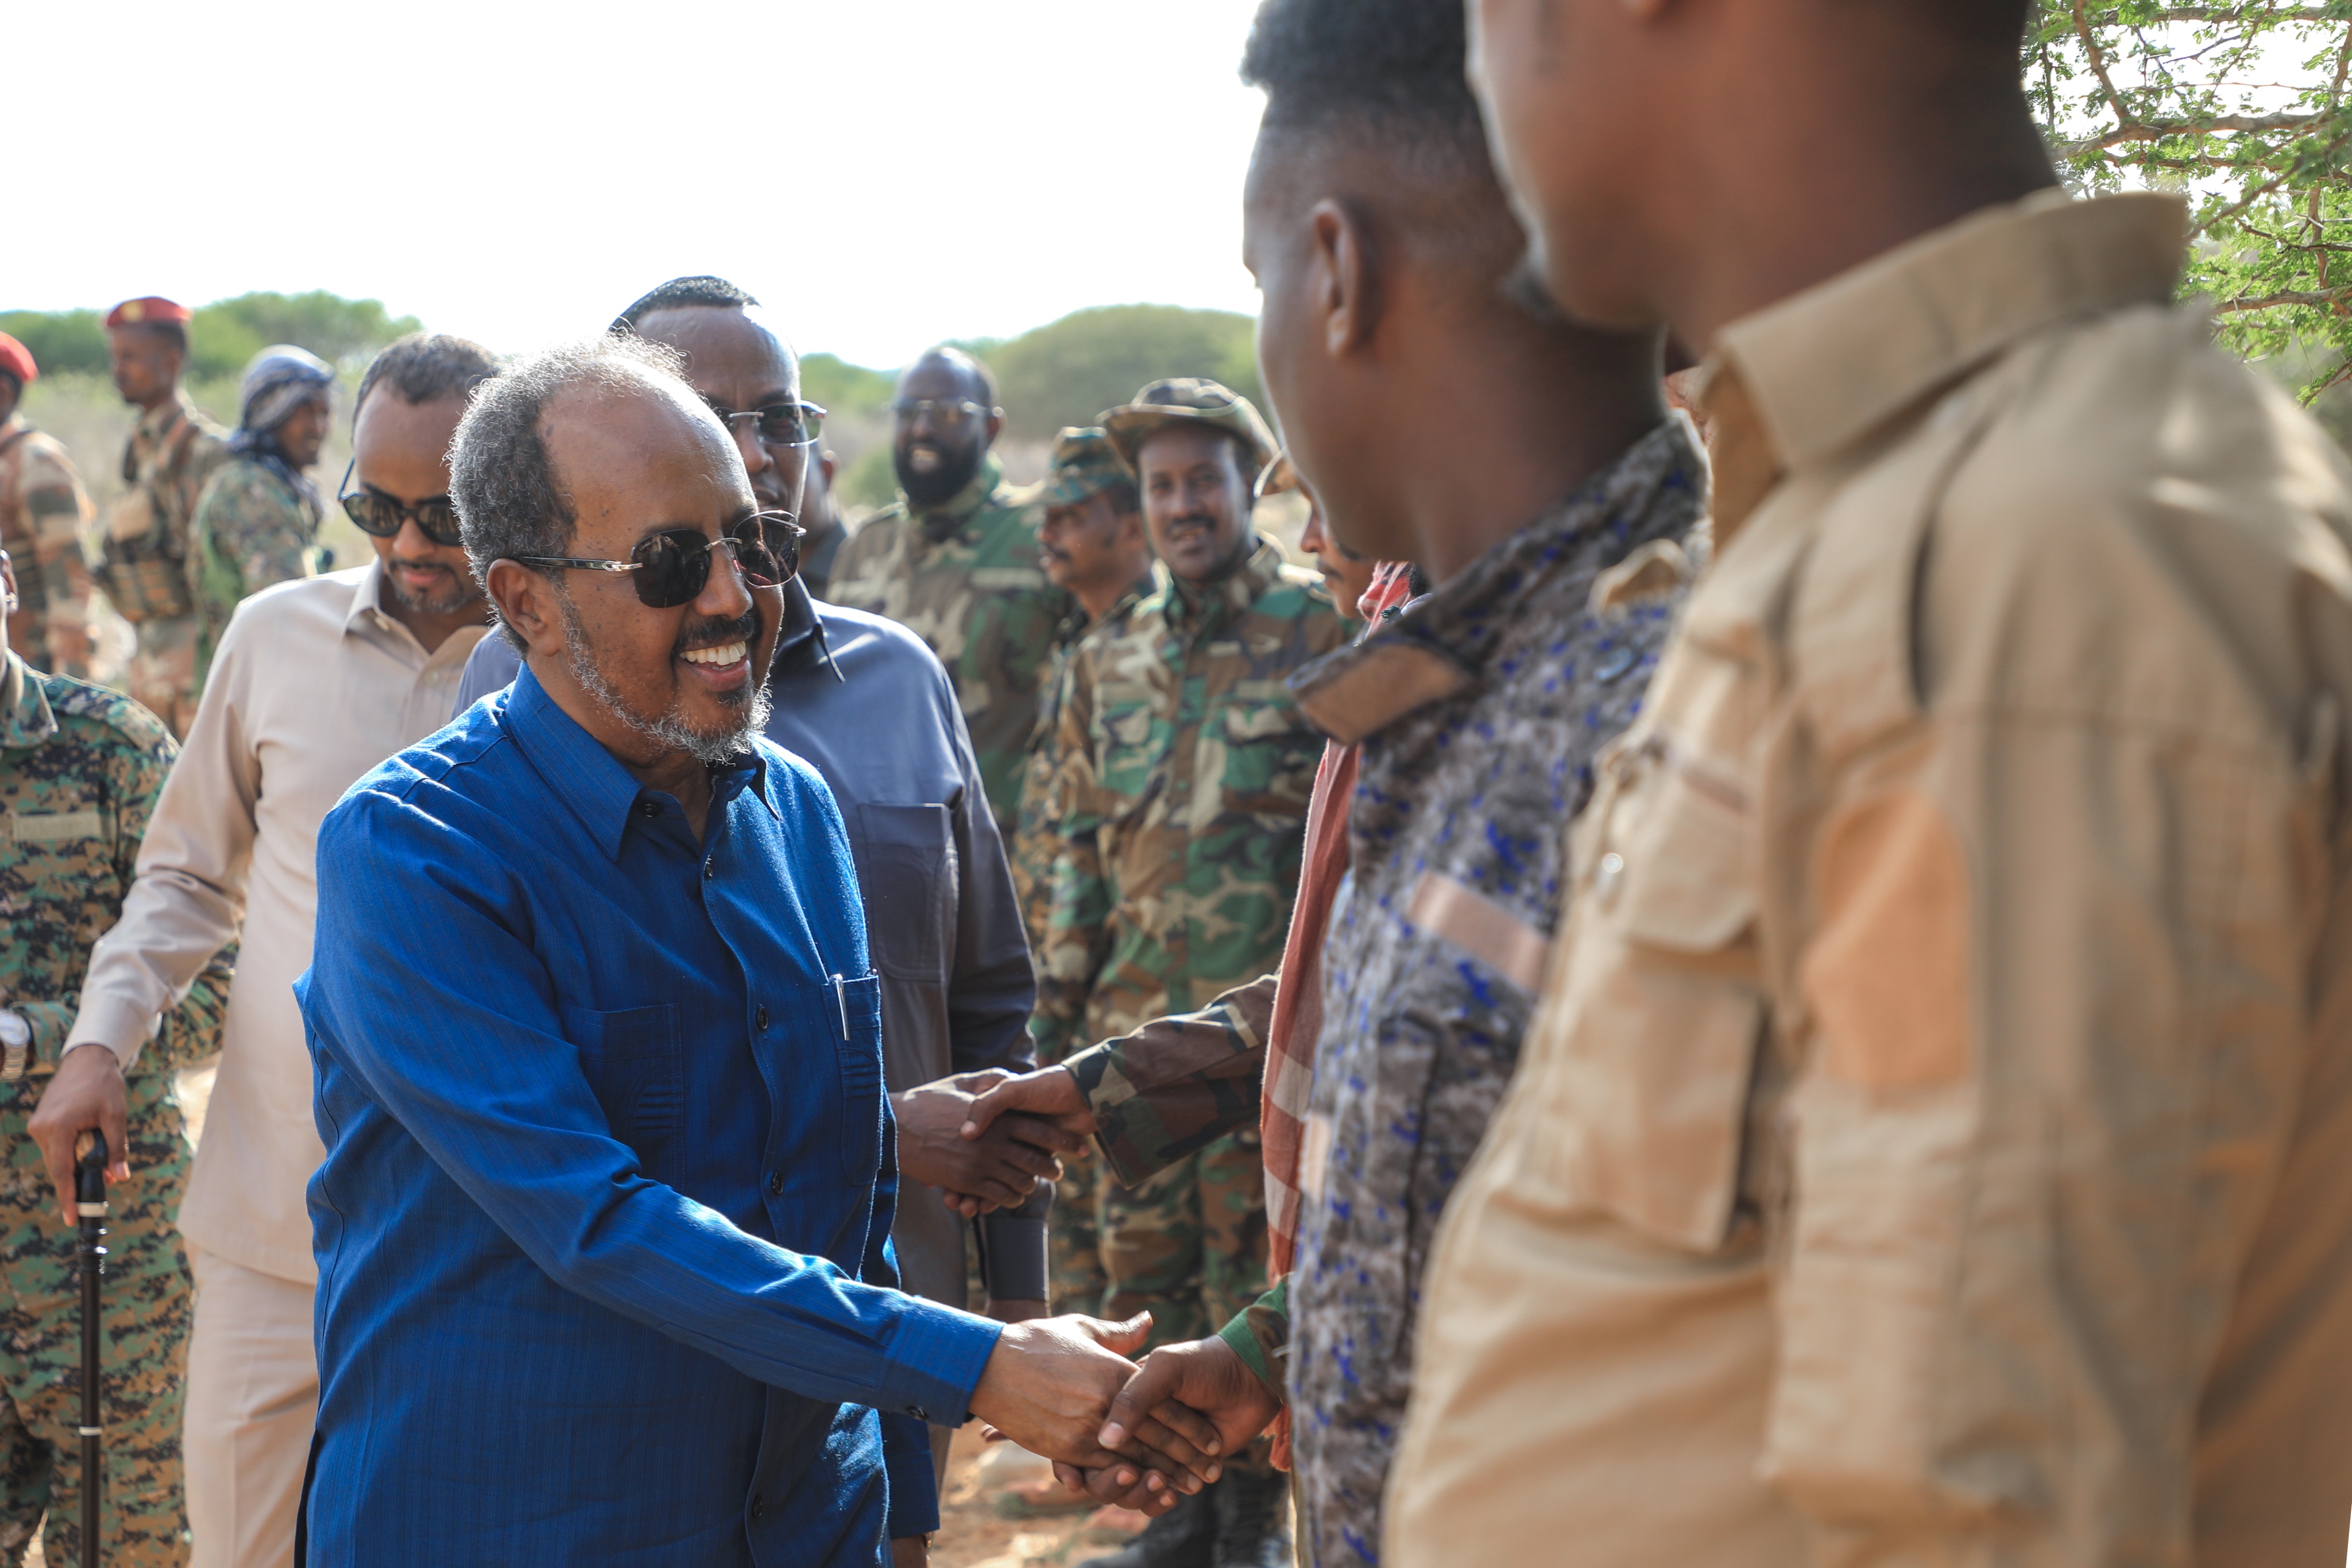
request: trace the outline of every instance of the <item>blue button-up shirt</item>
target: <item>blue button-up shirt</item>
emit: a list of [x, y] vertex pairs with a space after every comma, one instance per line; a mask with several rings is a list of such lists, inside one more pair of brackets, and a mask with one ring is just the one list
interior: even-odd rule
[[987, 1321], [899, 1293], [887, 1240], [897, 1175], [879, 1051], [879, 1007], [845, 835], [830, 793], [808, 768], [763, 741], [748, 767], [718, 773], [702, 844], [670, 796], [643, 788], [529, 676], [359, 781], [320, 829], [318, 946], [299, 990], [316, 1071], [316, 1115], [328, 1156], [309, 1189], [318, 1260], [319, 1447], [308, 1508], [313, 1562], [869, 1564], [886, 1560], [887, 1540], [936, 1525], [925, 1418], [959, 1424], [1000, 1331]]

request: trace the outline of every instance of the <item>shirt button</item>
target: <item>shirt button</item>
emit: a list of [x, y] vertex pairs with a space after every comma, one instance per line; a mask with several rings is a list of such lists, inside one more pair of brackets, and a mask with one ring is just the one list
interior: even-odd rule
[[704, 880], [709, 880], [715, 877], [715, 862], [707, 860], [703, 868]]
[[648, 800], [642, 803], [639, 808], [640, 815], [648, 820], [660, 816], [660, 808], [656, 802]]
[[755, 1018], [755, 1025], [758, 1030], [764, 1030], [769, 1027], [769, 1014], [767, 1009], [762, 1005], [756, 1008]]
[[1622, 855], [1613, 851], [1601, 857], [1596, 868], [1595, 892], [1605, 906], [1613, 903], [1625, 869], [1625, 862]]
[[755, 1495], [751, 1500], [749, 1508], [749, 1516], [755, 1520], [761, 1517], [764, 1510], [764, 1501], [762, 1498]]
[[929, 1418], [928, 1410], [924, 1407], [918, 1405], [907, 1406], [907, 1414], [919, 1420], [928, 1422]]
[[770, 1195], [781, 1195], [784, 1186], [783, 1174], [779, 1170], [771, 1173], [766, 1185]]

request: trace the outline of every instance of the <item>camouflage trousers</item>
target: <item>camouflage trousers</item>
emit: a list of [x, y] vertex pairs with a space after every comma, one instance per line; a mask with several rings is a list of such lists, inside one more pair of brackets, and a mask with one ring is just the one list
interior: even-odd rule
[[184, 740], [194, 716], [198, 695], [196, 673], [199, 620], [194, 614], [167, 620], [145, 620], [136, 625], [137, 645], [126, 679], [130, 695], [163, 721], [177, 739]]
[[1090, 1147], [1080, 1155], [1063, 1156], [1064, 1176], [1057, 1182], [1049, 1222], [1048, 1264], [1053, 1312], [1058, 1314], [1074, 1312], [1100, 1316], [1108, 1287], [1098, 1242], [1099, 1190], [1106, 1179], [1100, 1156]]
[[1264, 1170], [1258, 1132], [1253, 1129], [1228, 1135], [1128, 1189], [1108, 1177], [1098, 1177], [1098, 1246], [1109, 1285], [1102, 1316], [1120, 1321], [1148, 1308], [1155, 1319], [1146, 1348], [1211, 1336], [1263, 1293], [1266, 1286], [1267, 1238]]
[[[181, 1448], [186, 1346], [192, 1314], [192, 1281], [174, 1222], [191, 1161], [168, 1074], [131, 1081], [130, 1179], [110, 1187], [106, 1270], [102, 1286], [105, 1563], [111, 1568], [180, 1568], [189, 1561]], [[78, 1568], [81, 1563], [80, 1313], [76, 1232], [62, 1225], [39, 1154], [26, 1130], [34, 1097], [19, 1083], [12, 1100], [0, 1101], [0, 1134], [9, 1149], [5, 1185], [0, 1190], [0, 1564], [20, 1565], [37, 1530], [48, 1568]]]

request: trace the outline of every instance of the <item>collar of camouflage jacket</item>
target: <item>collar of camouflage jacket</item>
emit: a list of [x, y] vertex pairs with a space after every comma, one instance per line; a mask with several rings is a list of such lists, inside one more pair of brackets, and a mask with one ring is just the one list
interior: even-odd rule
[[993, 500], [1003, 483], [1003, 465], [992, 451], [987, 455], [975, 476], [959, 492], [937, 507], [919, 507], [900, 492], [909, 516], [917, 520], [934, 542], [942, 542], [960, 529]]
[[1168, 622], [1181, 629], [1204, 631], [1215, 627], [1229, 616], [1246, 613], [1265, 592], [1281, 581], [1286, 559], [1277, 543], [1262, 532], [1257, 532], [1238, 564], [1218, 578], [1197, 583], [1163, 573], [1164, 587], [1159, 595], [1165, 601]]
[[1424, 706], [1449, 696], [1484, 677], [1488, 662], [1515, 622], [1529, 614], [1562, 618], [1595, 612], [1585, 602], [1559, 603], [1560, 580], [1574, 567], [1574, 543], [1594, 530], [1612, 529], [1632, 538], [1631, 521], [1669, 507], [1685, 513], [1681, 533], [1696, 525], [1706, 511], [1708, 469], [1689, 419], [1675, 412], [1559, 502], [1506, 538], [1377, 632], [1301, 667], [1288, 683], [1302, 710], [1323, 733], [1342, 744], [1354, 745]]
[[5, 680], [0, 682], [0, 749], [24, 749], [35, 747], [53, 737], [58, 727], [40, 682], [33, 678], [29, 668], [15, 653], [0, 650], [5, 660]]

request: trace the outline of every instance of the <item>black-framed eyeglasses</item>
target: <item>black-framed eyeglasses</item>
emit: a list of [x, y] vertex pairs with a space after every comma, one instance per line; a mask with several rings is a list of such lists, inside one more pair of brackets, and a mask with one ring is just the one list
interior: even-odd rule
[[776, 402], [744, 411], [733, 410], [708, 396], [703, 399], [721, 423], [732, 431], [734, 421], [754, 420], [760, 438], [767, 445], [805, 447], [817, 444], [827, 412], [824, 407], [805, 401]]
[[440, 546], [457, 546], [463, 543], [459, 523], [452, 500], [446, 495], [407, 504], [368, 486], [353, 493], [349, 487], [355, 467], [355, 457], [348, 466], [339, 489], [338, 500], [350, 518], [362, 531], [376, 538], [395, 538], [405, 520], [414, 519], [428, 539]]
[[991, 408], [970, 399], [948, 401], [926, 399], [915, 400], [898, 399], [889, 405], [899, 423], [910, 424], [927, 415], [939, 429], [956, 430], [975, 416], [985, 417], [993, 412]]
[[754, 588], [781, 587], [797, 574], [803, 530], [790, 513], [758, 513], [728, 526], [715, 540], [695, 528], [664, 529], [640, 541], [625, 559], [519, 556], [511, 558], [525, 565], [635, 574], [635, 585], [639, 600], [649, 608], [663, 609], [688, 603], [700, 595], [708, 582], [713, 552], [724, 549], [733, 557], [748, 583]]

